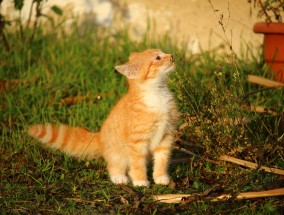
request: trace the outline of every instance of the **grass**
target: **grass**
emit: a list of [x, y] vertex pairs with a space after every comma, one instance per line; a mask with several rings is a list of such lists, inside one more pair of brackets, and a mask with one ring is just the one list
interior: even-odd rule
[[[269, 90], [244, 97], [245, 93], [260, 88], [245, 81], [247, 74], [270, 76], [260, 57], [252, 55], [248, 45], [241, 59], [234, 58], [231, 54], [221, 56], [214, 52], [204, 53], [186, 58], [183, 50], [179, 49], [166, 37], [155, 41], [146, 36], [141, 42], [132, 42], [124, 32], [112, 34], [100, 29], [83, 32], [76, 30], [69, 35], [63, 35], [59, 40], [54, 33], [45, 35], [38, 31], [31, 46], [21, 42], [15, 32], [8, 36], [13, 45], [11, 52], [5, 51], [4, 47], [0, 47], [0, 78], [1, 84], [0, 101], [0, 210], [1, 214], [32, 214], [36, 213], [49, 214], [170, 214], [282, 214], [284, 206], [283, 198], [269, 198], [237, 201], [233, 199], [221, 202], [193, 201], [182, 204], [170, 205], [154, 202], [151, 196], [156, 194], [177, 193], [201, 193], [217, 184], [221, 185], [213, 193], [236, 193], [283, 186], [283, 178], [273, 174], [222, 163], [218, 165], [210, 163], [207, 159], [216, 160], [223, 153], [269, 166], [284, 169], [283, 150], [283, 138], [279, 139], [284, 132], [283, 110], [284, 104], [283, 90]], [[62, 123], [84, 127], [91, 130], [97, 130], [114, 104], [126, 90], [126, 83], [124, 78], [114, 70], [114, 66], [126, 62], [130, 52], [156, 47], [176, 55], [177, 72], [171, 76], [169, 86], [175, 93], [182, 116], [181, 124], [187, 123], [184, 129], [179, 131], [177, 145], [193, 152], [202, 158], [190, 157], [187, 162], [173, 162], [169, 170], [173, 181], [169, 186], [159, 186], [152, 183], [149, 188], [140, 188], [129, 186], [117, 186], [109, 182], [104, 160], [79, 161], [55, 151], [44, 148], [35, 140], [28, 136], [26, 130], [30, 124], [47, 122]], [[261, 105], [274, 110], [278, 114], [274, 117], [266, 113], [254, 113], [248, 110], [250, 105]], [[248, 118], [250, 123], [231, 124], [233, 120]], [[187, 155], [177, 150], [173, 152], [173, 160]], [[66, 99], [71, 97], [82, 98], [80, 102], [73, 102], [66, 104]]]

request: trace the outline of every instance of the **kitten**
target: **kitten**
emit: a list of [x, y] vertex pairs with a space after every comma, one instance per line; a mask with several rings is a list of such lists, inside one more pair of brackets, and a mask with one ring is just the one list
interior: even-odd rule
[[81, 158], [93, 159], [102, 156], [107, 163], [107, 168], [112, 182], [116, 184], [124, 183], [128, 183], [128, 175], [135, 186], [148, 186], [147, 174], [146, 167], [148, 155], [151, 154], [154, 160], [153, 173], [154, 183], [167, 185], [170, 180], [167, 172], [172, 143], [174, 140], [174, 132], [178, 119], [178, 113], [173, 96], [167, 86], [167, 81], [169, 73], [175, 69], [173, 58], [172, 54], [166, 54], [157, 49], [152, 49], [139, 53], [132, 53], [129, 58], [129, 63], [114, 67], [117, 71], [126, 76], [129, 86], [128, 92], [118, 101], [103, 124], [100, 131], [96, 133], [90, 132], [82, 128], [74, 127], [68, 127], [64, 125], [34, 125], [29, 128], [29, 134], [52, 148], [61, 150], [69, 155]]

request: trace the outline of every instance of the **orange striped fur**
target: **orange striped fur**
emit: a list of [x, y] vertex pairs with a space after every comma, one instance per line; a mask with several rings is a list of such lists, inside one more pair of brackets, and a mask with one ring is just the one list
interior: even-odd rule
[[135, 186], [149, 186], [146, 168], [148, 158], [151, 154], [154, 161], [153, 176], [155, 183], [160, 184], [168, 184], [170, 179], [167, 172], [172, 143], [173, 143], [173, 135], [178, 119], [178, 113], [173, 96], [167, 87], [168, 74], [173, 71], [175, 67], [172, 55], [164, 53], [157, 49], [152, 49], [139, 53], [131, 53], [128, 63], [115, 67], [117, 71], [126, 76], [129, 84], [129, 90], [116, 104], [103, 124], [100, 131], [97, 133], [90, 132], [82, 128], [74, 127], [68, 127], [64, 125], [34, 125], [29, 128], [29, 134], [52, 148], [57, 149], [70, 155], [80, 158], [92, 159], [102, 156], [106, 161], [109, 174], [112, 181], [117, 184], [122, 183], [128, 183], [129, 177]]

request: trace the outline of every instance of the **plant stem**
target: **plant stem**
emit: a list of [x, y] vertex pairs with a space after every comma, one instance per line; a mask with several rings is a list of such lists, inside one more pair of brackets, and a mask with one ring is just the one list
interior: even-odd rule
[[3, 16], [0, 14], [0, 35], [2, 38], [3, 43], [6, 50], [8, 52], [10, 51], [10, 47], [7, 39], [4, 33], [5, 26], [6, 22]]
[[3, 43], [7, 52], [10, 52], [10, 47], [7, 39], [3, 31], [1, 30], [0, 29], [0, 34], [2, 37]]
[[35, 33], [37, 28], [38, 20], [41, 15], [41, 1], [36, 1], [36, 16], [34, 24], [33, 29], [32, 35], [31, 35], [29, 43], [31, 45], [32, 42], [34, 38]]
[[271, 18], [270, 17], [267, 13], [265, 7], [263, 5], [261, 0], [258, 1], [261, 8], [264, 14], [265, 15], [268, 22], [272, 22]]
[[34, 0], [33, 0], [31, 4], [29, 15], [28, 20], [26, 26], [26, 28], [28, 28], [30, 24], [32, 13], [33, 6], [35, 2]]

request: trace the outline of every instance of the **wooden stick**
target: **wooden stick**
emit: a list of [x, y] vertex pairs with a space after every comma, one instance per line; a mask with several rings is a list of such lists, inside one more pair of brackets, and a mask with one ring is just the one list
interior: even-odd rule
[[[281, 188], [277, 189], [265, 191], [255, 192], [247, 192], [241, 193], [236, 196], [236, 199], [240, 200], [244, 199], [261, 198], [269, 197], [284, 196], [284, 188]], [[179, 203], [181, 202], [183, 198], [190, 197], [201, 196], [198, 194], [165, 194], [163, 195], [159, 195], [153, 196], [153, 198], [156, 202], [157, 201], [165, 203]], [[214, 202], [217, 201], [221, 201], [226, 200], [232, 198], [232, 195], [228, 194], [224, 194], [217, 197], [208, 197], [204, 198]]]
[[264, 86], [269, 87], [277, 88], [282, 87], [284, 86], [284, 84], [283, 83], [271, 80], [258, 76], [252, 75], [248, 75], [248, 79], [247, 77], [248, 82], [253, 83]]
[[[275, 168], [272, 168], [264, 166], [260, 166], [260, 168], [258, 164], [252, 162], [239, 159], [229, 156], [225, 155], [221, 155], [219, 159], [221, 160], [230, 162], [254, 169], [258, 169], [277, 174], [284, 175], [284, 170]], [[180, 147], [174, 147], [175, 150], [191, 155], [199, 159], [203, 159], [207, 161], [208, 162], [213, 163], [218, 165], [221, 164], [217, 161], [212, 160], [204, 158], [201, 157], [192, 152]]]
[[[241, 193], [236, 196], [236, 199], [240, 200], [244, 199], [261, 198], [271, 197], [282, 196], [284, 195], [284, 188], [281, 188], [277, 189], [264, 191], [254, 192], [247, 192]], [[225, 200], [233, 197], [229, 194], [225, 194], [213, 199], [212, 201]]]
[[192, 152], [181, 147], [175, 146], [174, 149], [181, 152], [188, 154], [195, 157], [199, 157], [199, 156]]
[[[81, 103], [84, 101], [93, 100], [98, 100], [103, 99], [101, 98], [109, 95], [106, 93], [103, 94], [91, 96], [87, 95], [79, 96], [73, 96], [62, 98], [59, 100], [60, 105], [61, 104], [72, 105], [76, 104]], [[52, 98], [49, 102], [49, 104], [53, 104], [54, 102], [54, 98]]]
[[188, 150], [181, 147], [176, 147], [178, 146], [172, 148], [174, 149], [174, 150], [182, 152], [190, 155], [199, 159], [202, 159], [208, 162], [215, 164], [221, 164], [217, 161], [212, 160], [205, 158], [201, 157], [198, 155]]
[[75, 96], [67, 97], [60, 99], [60, 102], [68, 105], [72, 105], [74, 104], [81, 103], [86, 100], [91, 99], [89, 100], [94, 99], [99, 100], [103, 97], [100, 95], [96, 95], [98, 96], [91, 96], [93, 97], [87, 96]]
[[159, 195], [153, 196], [154, 201], [157, 201], [165, 203], [177, 203], [181, 202], [182, 198], [184, 198], [194, 196], [194, 194], [162, 194], [164, 195]]
[[220, 157], [220, 160], [226, 161], [238, 164], [242, 166], [245, 166], [254, 169], [258, 169], [277, 174], [284, 175], [284, 170], [275, 168], [271, 168], [264, 166], [260, 166], [259, 168], [259, 165], [255, 163], [248, 161], [243, 160], [232, 157], [230, 156], [224, 155]]
[[80, 202], [87, 203], [91, 203], [100, 202], [104, 200], [89, 200], [77, 198], [64, 198], [64, 200], [78, 202], [82, 203]]
[[271, 116], [276, 116], [277, 114], [277, 113], [273, 111], [268, 108], [267, 108], [260, 106], [255, 106], [251, 105], [250, 108], [251, 111], [261, 113], [267, 113], [273, 115]]

